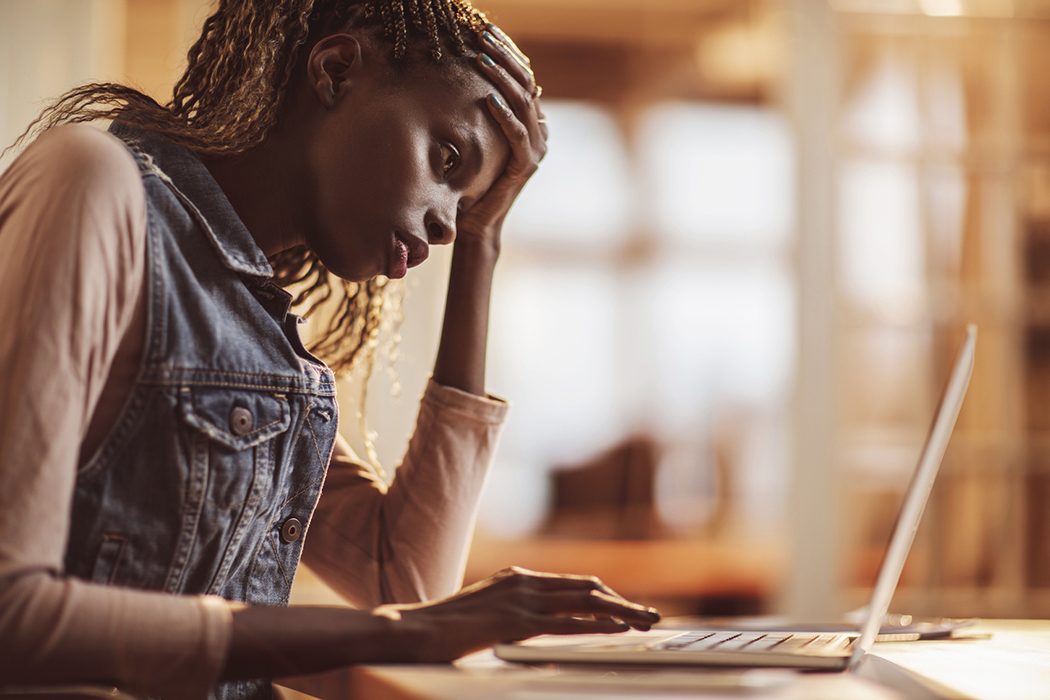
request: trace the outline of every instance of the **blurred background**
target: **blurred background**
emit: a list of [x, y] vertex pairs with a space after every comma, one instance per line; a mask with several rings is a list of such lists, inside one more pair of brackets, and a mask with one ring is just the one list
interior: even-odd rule
[[[831, 616], [865, 603], [899, 504], [967, 321], [980, 324], [976, 374], [893, 608], [904, 613], [1044, 618], [1050, 614], [1050, 85], [1050, 2], [1015, 0], [489, 0], [481, 5], [533, 57], [551, 130], [549, 155], [508, 221], [493, 307], [489, 387], [513, 406], [482, 505], [468, 580], [508, 565], [599, 574], [618, 591], [677, 613], [776, 612]], [[165, 102], [211, 4], [203, 0], [0, 0], [0, 141], [9, 145], [49, 98], [83, 81], [116, 80], [133, 84]], [[391, 373], [376, 372], [366, 414], [387, 470], [400, 461], [437, 345], [449, 257], [444, 250], [408, 281], [402, 344]], [[361, 448], [355, 384], [343, 388], [343, 431]], [[304, 569], [296, 582], [295, 601], [330, 601], [332, 595]]]

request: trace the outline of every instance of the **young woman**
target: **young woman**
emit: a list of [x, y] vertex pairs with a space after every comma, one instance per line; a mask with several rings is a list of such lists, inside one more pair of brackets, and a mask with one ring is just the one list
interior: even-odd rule
[[[624, 600], [595, 579], [508, 571], [458, 592], [477, 502], [506, 406], [483, 390], [489, 296], [505, 213], [545, 153], [546, 128], [529, 59], [465, 0], [222, 0], [189, 54], [189, 65], [167, 106], [119, 84], [86, 85], [67, 94], [42, 116], [40, 135], [0, 180], [0, 457], [0, 683], [111, 682], [137, 693], [168, 697], [266, 697], [270, 678], [364, 661], [445, 661], [498, 641], [546, 633], [610, 632], [653, 624], [656, 612]], [[425, 260], [429, 247], [455, 242], [441, 344], [407, 454], [391, 485], [385, 484], [338, 438], [334, 372], [367, 365], [383, 313], [384, 283]], [[300, 556], [358, 609], [283, 608]], [[337, 308], [310, 352], [301, 344], [294, 309], [308, 311], [320, 304]], [[101, 117], [114, 120], [108, 133], [77, 123]]]

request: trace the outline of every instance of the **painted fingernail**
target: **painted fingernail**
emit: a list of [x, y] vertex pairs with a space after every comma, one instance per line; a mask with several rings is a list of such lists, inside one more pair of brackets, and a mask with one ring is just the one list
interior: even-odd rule
[[495, 24], [490, 23], [486, 27], [509, 49], [519, 56], [526, 65], [531, 65], [531, 61], [520, 49], [512, 39]]
[[489, 95], [489, 100], [498, 108], [504, 111], [509, 111], [509, 108], [507, 104], [500, 95], [493, 93]]
[[496, 65], [495, 61], [486, 53], [481, 53], [480, 58], [481, 62], [486, 66], [491, 67]]
[[482, 32], [481, 36], [487, 43], [497, 49], [503, 55], [508, 56], [522, 67], [525, 71], [529, 73], [530, 78], [534, 78], [529, 59], [508, 39], [502, 38], [506, 36], [491, 24], [490, 26], [495, 31], [499, 33], [498, 37], [488, 31]]

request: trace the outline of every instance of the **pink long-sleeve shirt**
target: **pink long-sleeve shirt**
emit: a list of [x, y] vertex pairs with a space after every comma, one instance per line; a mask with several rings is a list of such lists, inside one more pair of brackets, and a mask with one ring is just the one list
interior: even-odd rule
[[[147, 224], [144, 188], [134, 161], [119, 140], [90, 126], [70, 125], [52, 129], [27, 148], [0, 178], [0, 415], [0, 641], [0, 684], [110, 681], [133, 692], [177, 698], [202, 697], [219, 677], [231, 638], [232, 614], [226, 600], [207, 596], [181, 596], [103, 586], [66, 577], [62, 570], [70, 519], [71, 497], [78, 469], [114, 424], [135, 379], [144, 333], [144, 294]], [[422, 398], [416, 427], [394, 481], [387, 485], [339, 439], [304, 548], [303, 560], [350, 602], [365, 608], [384, 602], [425, 600], [448, 595], [460, 587], [484, 476], [491, 462], [507, 405], [498, 399], [473, 395], [430, 382]]]

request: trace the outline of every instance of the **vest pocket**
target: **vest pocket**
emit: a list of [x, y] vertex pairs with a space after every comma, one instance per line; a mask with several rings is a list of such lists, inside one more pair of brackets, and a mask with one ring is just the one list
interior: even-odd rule
[[116, 577], [117, 571], [125, 550], [126, 540], [124, 536], [116, 533], [104, 533], [99, 548], [92, 572], [91, 580], [97, 583], [112, 584]]
[[290, 411], [287, 400], [268, 393], [219, 388], [195, 389], [182, 389], [179, 405], [183, 420], [213, 440], [233, 450], [241, 450], [258, 445], [287, 430], [290, 425]]
[[291, 409], [286, 396], [218, 385], [186, 388], [179, 390], [178, 408], [185, 459], [185, 477], [178, 538], [165, 586], [170, 592], [215, 593], [242, 567], [257, 538], [252, 526], [272, 487], [275, 458], [282, 453], [278, 442], [291, 426]]

